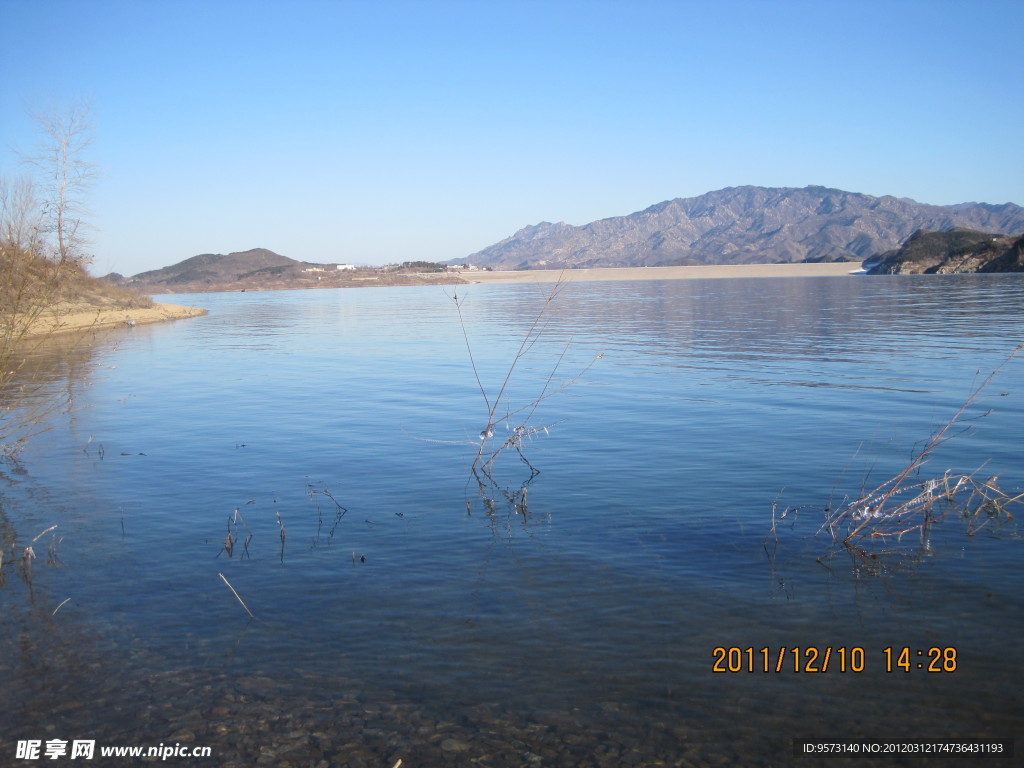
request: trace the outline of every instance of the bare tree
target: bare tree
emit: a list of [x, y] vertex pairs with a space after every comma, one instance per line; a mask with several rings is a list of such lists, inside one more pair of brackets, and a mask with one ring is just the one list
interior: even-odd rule
[[35, 434], [44, 415], [63, 406], [62, 400], [39, 400], [39, 382], [27, 381], [19, 374], [27, 355], [26, 342], [34, 325], [44, 318], [58, 322], [63, 292], [84, 275], [84, 266], [89, 262], [84, 234], [85, 196], [94, 178], [93, 167], [83, 157], [91, 142], [90, 111], [86, 105], [75, 105], [66, 110], [32, 115], [39, 127], [42, 143], [32, 155], [22, 157], [34, 175], [14, 178], [0, 177], [0, 456], [16, 453], [29, 434]]
[[27, 162], [37, 170], [41, 187], [45, 231], [50, 237], [51, 259], [60, 263], [73, 262], [83, 267], [92, 260], [85, 250], [88, 242], [82, 217], [86, 214], [85, 197], [95, 179], [95, 167], [85, 159], [85, 154], [92, 142], [91, 107], [85, 103], [76, 103], [67, 109], [33, 113], [33, 118], [40, 128], [43, 142], [33, 155], [26, 158]]
[[31, 178], [27, 176], [13, 177], [0, 176], [0, 247], [5, 253], [9, 250], [15, 250], [37, 252], [40, 246], [39, 239], [42, 233], [41, 210], [35, 186]]
[[0, 177], [0, 384], [4, 383], [13, 373], [10, 360], [16, 346], [25, 336], [30, 328], [54, 301], [58, 291], [61, 268], [59, 261], [47, 257], [47, 241], [42, 203], [36, 193], [36, 188], [31, 178], [23, 176], [18, 178]]

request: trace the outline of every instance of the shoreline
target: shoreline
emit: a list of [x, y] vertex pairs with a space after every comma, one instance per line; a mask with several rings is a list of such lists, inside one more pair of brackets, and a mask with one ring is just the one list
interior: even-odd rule
[[[850, 275], [860, 266], [855, 262], [820, 263], [760, 264], [606, 268], [500, 271], [473, 270], [456, 272], [452, 276], [466, 284], [502, 284], [654, 280], [811, 277]], [[155, 323], [207, 315], [207, 309], [167, 303], [155, 302], [150, 308], [124, 309], [55, 310], [38, 319], [26, 333], [26, 337], [38, 337]]]
[[58, 310], [46, 313], [34, 322], [26, 334], [27, 337], [51, 336], [61, 334], [84, 331], [88, 331], [147, 324], [200, 316], [207, 314], [207, 310], [199, 308], [166, 303], [154, 302], [151, 307], [127, 309], [96, 309], [62, 312]]
[[829, 262], [819, 263], [716, 265], [657, 267], [600, 268], [553, 270], [493, 271], [476, 270], [458, 272], [460, 278], [470, 283], [538, 283], [563, 281], [568, 282], [688, 279], [814, 277], [848, 275], [860, 268], [859, 262]]

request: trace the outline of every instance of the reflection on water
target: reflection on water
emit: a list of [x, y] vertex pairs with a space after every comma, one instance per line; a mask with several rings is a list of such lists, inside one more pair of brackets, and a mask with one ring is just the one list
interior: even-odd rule
[[[1020, 278], [952, 276], [947, 279], [784, 279], [572, 284], [555, 303], [548, 330], [508, 385], [512, 403], [530, 403], [564, 354], [557, 376], [569, 378], [601, 352], [606, 355], [576, 386], [542, 404], [537, 422], [556, 426], [523, 447], [541, 472], [529, 486], [528, 506], [481, 499], [467, 471], [485, 410], [450, 298], [439, 288], [227, 294], [173, 299], [210, 308], [209, 316], [99, 339], [73, 377], [77, 407], [6, 472], [2, 511], [5, 630], [0, 636], [1, 750], [17, 739], [86, 737], [108, 744], [186, 743], [213, 747], [216, 765], [572, 765], [785, 765], [794, 739], [1011, 738], [1019, 723], [1021, 679], [1010, 648], [1023, 622], [1017, 527], [994, 528], [969, 538], [950, 520], [902, 567], [864, 578], [839, 559], [818, 562], [828, 543], [814, 538], [823, 506], [904, 465], [910, 451], [964, 401], [978, 370], [992, 370], [1020, 340]], [[1024, 366], [1015, 360], [968, 416], [971, 433], [941, 448], [935, 467], [1000, 474], [1004, 488], [1024, 486], [1019, 460]], [[485, 389], [496, 391], [545, 294], [538, 285], [459, 288], [474, 356]], [[714, 673], [714, 648], [805, 648], [864, 648], [864, 672]], [[886, 672], [884, 648], [957, 648], [956, 672]], [[55, 522], [61, 534], [55, 566], [36, 560], [30, 580], [17, 566], [18, 549]], [[770, 560], [763, 549], [774, 504], [802, 508]], [[498, 476], [514, 490], [530, 473], [511, 453]], [[219, 576], [223, 573], [256, 616], [251, 621]]]
[[[93, 355], [96, 338], [95, 332], [58, 334], [49, 338], [31, 339], [16, 347], [4, 364], [17, 374], [0, 382], [0, 445], [18, 447], [38, 432], [52, 414], [74, 408], [76, 392], [88, 384], [94, 369]], [[116, 333], [105, 335], [108, 340], [116, 338]]]

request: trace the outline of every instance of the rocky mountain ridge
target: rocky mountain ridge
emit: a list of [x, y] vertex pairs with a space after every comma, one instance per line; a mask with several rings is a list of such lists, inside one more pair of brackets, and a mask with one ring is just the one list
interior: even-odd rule
[[878, 262], [867, 265], [869, 274], [935, 274], [1013, 272], [1024, 272], [1024, 238], [982, 232], [961, 228], [955, 228], [942, 232], [918, 230], [897, 249], [880, 255]]
[[451, 260], [499, 269], [614, 267], [765, 263], [812, 261], [859, 261], [896, 248], [918, 229], [943, 230], [959, 227], [1013, 234], [1024, 234], [1024, 208], [1014, 204], [966, 203], [940, 207], [893, 196], [876, 197], [818, 186], [799, 189], [744, 186], [715, 191], [693, 198], [667, 200], [635, 213], [592, 222], [582, 226], [545, 222], [520, 229], [515, 234], [464, 259]]

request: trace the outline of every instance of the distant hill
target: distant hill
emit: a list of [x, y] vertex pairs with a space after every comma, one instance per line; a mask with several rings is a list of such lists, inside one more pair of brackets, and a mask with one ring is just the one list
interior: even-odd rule
[[174, 265], [141, 273], [125, 280], [128, 285], [176, 287], [198, 284], [213, 285], [239, 282], [262, 275], [280, 275], [290, 271], [301, 271], [302, 263], [263, 248], [257, 248], [246, 251], [227, 254], [202, 254], [184, 260]]
[[1024, 237], [998, 235], [961, 228], [946, 231], [936, 232], [918, 229], [900, 248], [880, 255], [878, 264], [869, 270], [870, 274], [937, 274], [985, 272], [1015, 272], [1024, 271]]
[[263, 248], [256, 248], [227, 254], [203, 254], [191, 257], [170, 266], [137, 274], [127, 278], [114, 273], [104, 276], [106, 281], [140, 293], [191, 293], [225, 291], [294, 289], [300, 288], [451, 283], [463, 282], [456, 274], [430, 271], [434, 269], [443, 270], [442, 266], [425, 262], [413, 262], [381, 268], [339, 269], [337, 264], [322, 264], [298, 261]]
[[744, 186], [715, 191], [693, 198], [669, 200], [629, 215], [605, 219], [580, 226], [547, 222], [525, 227], [499, 243], [451, 263], [462, 262], [499, 269], [615, 267], [796, 262], [805, 261], [859, 261], [896, 248], [918, 229], [943, 230], [959, 227], [1012, 234], [1024, 234], [1024, 208], [1014, 204], [965, 203], [951, 206], [935, 206], [889, 196], [879, 197], [816, 186], [799, 189]]

